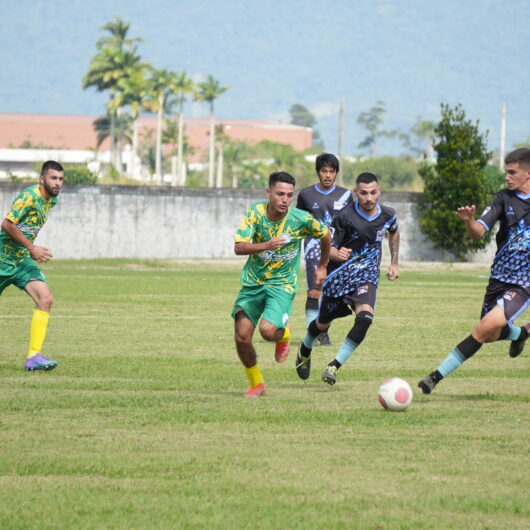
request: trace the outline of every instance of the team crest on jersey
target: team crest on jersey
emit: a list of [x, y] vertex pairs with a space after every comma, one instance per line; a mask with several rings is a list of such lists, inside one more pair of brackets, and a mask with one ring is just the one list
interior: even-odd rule
[[335, 210], [341, 210], [343, 207], [344, 209], [345, 203], [342, 201], [334, 201], [333, 208]]
[[382, 230], [378, 230], [376, 236], [376, 241], [379, 242], [383, 240], [384, 231]]

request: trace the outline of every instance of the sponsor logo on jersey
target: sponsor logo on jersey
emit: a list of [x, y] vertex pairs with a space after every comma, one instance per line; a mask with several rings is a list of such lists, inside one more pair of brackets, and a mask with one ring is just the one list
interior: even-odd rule
[[506, 211], [506, 214], [507, 216], [512, 215], [512, 216], [516, 214], [515, 213], [512, 206], [510, 205]]
[[265, 261], [287, 261], [292, 259], [296, 257], [299, 251], [298, 249], [294, 249], [294, 250], [288, 253], [282, 254], [276, 253], [275, 251], [269, 250], [264, 251], [260, 256]]
[[316, 202], [314, 202], [312, 206], [312, 208], [313, 210], [320, 209], [320, 207], [318, 203]]
[[517, 294], [513, 291], [509, 291], [505, 293], [504, 293], [503, 297], [506, 301], [510, 301], [514, 299], [516, 295]]
[[491, 206], [487, 206], [484, 210], [481, 215], [482, 216], [486, 215], [491, 209]]

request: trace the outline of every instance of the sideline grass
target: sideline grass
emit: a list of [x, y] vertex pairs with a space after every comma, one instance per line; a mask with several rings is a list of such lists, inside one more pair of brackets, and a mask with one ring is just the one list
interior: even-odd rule
[[[375, 321], [365, 342], [340, 371], [337, 386], [329, 388], [320, 381], [320, 374], [352, 323], [347, 319], [335, 322], [330, 332], [334, 347], [315, 349], [312, 377], [305, 383], [296, 378], [293, 352], [284, 365], [275, 364], [272, 345], [256, 339], [258, 353], [268, 387], [268, 395], [253, 402], [241, 397], [248, 383], [234, 351], [230, 310], [238, 289], [239, 263], [100, 260], [56, 262], [44, 267], [56, 299], [45, 351], [61, 364], [52, 373], [25, 373], [22, 369], [32, 305], [30, 299], [11, 287], [1, 296], [0, 419], [0, 528], [529, 528], [528, 445], [530, 426], [530, 351], [514, 361], [507, 356], [507, 341], [485, 346], [476, 357], [440, 385], [431, 396], [423, 396], [415, 386], [418, 379], [436, 367], [454, 345], [467, 335], [478, 314], [488, 273], [487, 269], [417, 271], [404, 267], [397, 283], [382, 279]], [[413, 404], [406, 413], [386, 413], [377, 403], [377, 387], [388, 375], [406, 378], [416, 391]], [[298, 295], [293, 321], [295, 342], [302, 338], [304, 294]]]

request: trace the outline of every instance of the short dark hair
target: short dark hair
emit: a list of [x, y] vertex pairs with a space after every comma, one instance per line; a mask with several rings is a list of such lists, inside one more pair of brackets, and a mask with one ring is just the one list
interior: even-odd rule
[[322, 168], [326, 167], [330, 167], [338, 173], [340, 168], [340, 164], [339, 160], [335, 155], [328, 153], [322, 153], [316, 157], [315, 163], [315, 167], [318, 174]]
[[44, 162], [40, 174], [42, 176], [46, 176], [47, 172], [50, 170], [54, 170], [62, 172], [64, 172], [64, 168], [61, 164], [57, 162], [52, 160], [47, 160], [49, 161]]
[[510, 164], [517, 163], [525, 169], [530, 169], [530, 149], [525, 147], [521, 147], [509, 153], [505, 158], [505, 164]]
[[277, 172], [270, 173], [269, 182], [269, 188], [273, 186], [278, 182], [283, 182], [295, 186], [296, 184], [295, 178], [289, 173], [282, 171]]
[[375, 174], [367, 172], [363, 172], [358, 176], [356, 180], [356, 184], [364, 183], [367, 184], [376, 181], [378, 184], [379, 180], [378, 178]]

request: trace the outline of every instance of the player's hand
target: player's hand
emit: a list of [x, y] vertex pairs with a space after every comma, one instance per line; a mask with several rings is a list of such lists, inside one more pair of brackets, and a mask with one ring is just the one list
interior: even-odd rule
[[468, 206], [466, 206], [468, 205], [457, 208], [456, 213], [457, 216], [461, 219], [465, 221], [475, 220], [474, 219], [474, 218], [476, 210], [476, 205]]
[[341, 247], [338, 251], [338, 261], [339, 261], [343, 262], [348, 260], [353, 250], [345, 247]]
[[268, 241], [269, 245], [267, 250], [274, 250], [283, 247], [288, 241], [286, 237], [280, 236], [281, 237], [276, 237], [271, 239]]
[[319, 265], [315, 270], [315, 285], [319, 291], [327, 277], [327, 270], [326, 266], [322, 265]]
[[49, 249], [45, 247], [37, 246], [34, 245], [30, 251], [31, 258], [40, 263], [44, 263], [53, 257]]
[[390, 264], [389, 269], [387, 273], [387, 276], [388, 280], [393, 281], [400, 277], [399, 270], [397, 264]]

